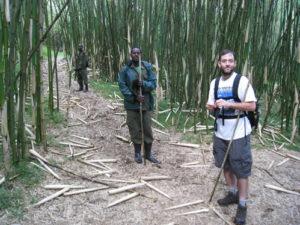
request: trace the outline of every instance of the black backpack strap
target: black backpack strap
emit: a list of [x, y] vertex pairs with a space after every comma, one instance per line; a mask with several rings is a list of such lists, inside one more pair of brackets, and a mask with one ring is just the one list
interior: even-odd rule
[[215, 81], [214, 92], [215, 102], [218, 98], [217, 94], [218, 90], [218, 87], [221, 76], [217, 77]]
[[234, 80], [232, 89], [233, 97], [234, 101], [237, 102], [241, 102], [241, 101], [238, 96], [238, 88], [240, 80], [242, 76], [241, 74], [237, 74]]

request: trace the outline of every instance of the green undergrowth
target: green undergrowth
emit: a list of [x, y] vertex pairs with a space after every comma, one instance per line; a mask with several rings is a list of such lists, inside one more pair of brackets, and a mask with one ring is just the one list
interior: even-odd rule
[[31, 194], [31, 189], [35, 186], [40, 183], [40, 181], [44, 175], [44, 172], [34, 166], [30, 164], [26, 161], [21, 162], [13, 167], [13, 173], [8, 178], [0, 187], [0, 212], [5, 210], [9, 213], [9, 217], [14, 218], [22, 219], [25, 208], [26, 205], [35, 203], [39, 200]]

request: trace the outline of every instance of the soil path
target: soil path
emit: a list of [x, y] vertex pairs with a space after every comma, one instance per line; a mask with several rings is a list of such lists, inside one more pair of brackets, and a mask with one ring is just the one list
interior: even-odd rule
[[[1, 224], [77, 224], [111, 224], [118, 225], [147, 224], [151, 225], [174, 224], [201, 224], [206, 225], [227, 224], [212, 211], [183, 216], [177, 214], [208, 208], [207, 202], [210, 196], [219, 170], [213, 164], [211, 135], [204, 137], [204, 144], [199, 148], [189, 148], [170, 145], [169, 141], [179, 141], [181, 134], [172, 134], [168, 136], [154, 131], [155, 140], [153, 144], [153, 154], [161, 163], [157, 165], [147, 162], [146, 166], [135, 163], [133, 157], [133, 146], [115, 137], [116, 134], [129, 139], [128, 127], [120, 125], [125, 121], [125, 116], [115, 114], [125, 112], [117, 98], [105, 99], [91, 89], [88, 93], [76, 92], [78, 86], [76, 82], [72, 81], [71, 94], [68, 94], [68, 83], [65, 63], [62, 59], [59, 63], [60, 95], [60, 102], [62, 111], [65, 115], [68, 101], [71, 105], [68, 115], [67, 125], [48, 128], [47, 133], [51, 135], [54, 142], [70, 142], [71, 140], [92, 145], [98, 148], [80, 156], [72, 160], [67, 157], [53, 152], [59, 152], [66, 155], [71, 154], [68, 145], [61, 149], [50, 146], [48, 154], [38, 150], [47, 159], [67, 169], [87, 177], [91, 176], [102, 169], [80, 163], [76, 159], [92, 160], [107, 159], [116, 159], [117, 163], [104, 163], [116, 172], [106, 175], [98, 175], [93, 179], [121, 187], [128, 185], [132, 182], [138, 182], [142, 176], [153, 176], [162, 175], [171, 177], [173, 179], [148, 181], [153, 185], [168, 195], [171, 199], [164, 196], [146, 186], [138, 187], [137, 191], [146, 196], [139, 196], [112, 207], [106, 207], [111, 203], [130, 194], [126, 192], [110, 195], [108, 189], [68, 196], [61, 196], [45, 203], [38, 207], [30, 207], [26, 210], [23, 220], [9, 219], [4, 214], [0, 220]], [[276, 191], [264, 187], [265, 184], [270, 184], [291, 189], [300, 189], [300, 161], [291, 159], [277, 167], [278, 163], [282, 162], [285, 158], [260, 146], [259, 149], [253, 149], [254, 164], [249, 182], [249, 191], [247, 223], [255, 225], [260, 224], [300, 224], [300, 196]], [[58, 180], [48, 173], [41, 184], [32, 190], [32, 195], [42, 199], [58, 191], [45, 189], [44, 185], [55, 184], [66, 184], [81, 185], [87, 188], [94, 187], [105, 187], [103, 185], [84, 180], [54, 168], [53, 169], [63, 180]], [[211, 205], [228, 221], [232, 223], [237, 206], [221, 207], [217, 205], [216, 200], [224, 196], [226, 189], [223, 176], [222, 176]], [[172, 210], [166, 210], [164, 208], [203, 199], [204, 203]], [[184, 168], [179, 165], [199, 161], [198, 165], [205, 166], [192, 168]], [[289, 153], [300, 158], [300, 152], [293, 152], [282, 149], [280, 153]], [[74, 153], [84, 152], [84, 148], [73, 147]], [[129, 183], [112, 182], [111, 179], [127, 181]], [[88, 138], [88, 141], [83, 140], [72, 135]], [[274, 166], [267, 170], [272, 161]], [[252, 143], [256, 141], [254, 137]]]

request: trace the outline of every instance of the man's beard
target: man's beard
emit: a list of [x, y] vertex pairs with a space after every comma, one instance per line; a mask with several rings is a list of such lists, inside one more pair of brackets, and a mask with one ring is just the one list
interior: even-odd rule
[[228, 76], [232, 74], [233, 73], [233, 69], [232, 69], [228, 72], [227, 72], [223, 69], [221, 69], [221, 71], [224, 76]]

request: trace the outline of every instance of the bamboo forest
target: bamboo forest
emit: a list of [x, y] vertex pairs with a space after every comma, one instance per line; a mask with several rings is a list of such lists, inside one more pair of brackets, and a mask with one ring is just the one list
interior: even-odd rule
[[[0, 224], [234, 224], [300, 224], [300, 115], [299, 111], [300, 71], [300, 2], [296, 0], [0, 0], [0, 200]], [[237, 101], [235, 95], [235, 80], [231, 87], [233, 102], [221, 99], [217, 92], [223, 78], [227, 76], [225, 64], [221, 58], [225, 57], [233, 57], [231, 74], [242, 74], [240, 83], [247, 80], [254, 100], [242, 100], [239, 85]], [[250, 118], [244, 111], [255, 111], [258, 124], [251, 131]], [[227, 139], [223, 136], [229, 121], [236, 121], [234, 130]], [[250, 171], [247, 176], [241, 172], [247, 161], [245, 150], [250, 152]], [[224, 120], [227, 107], [237, 113]], [[251, 133], [251, 147], [241, 144]], [[241, 156], [234, 166], [234, 148]], [[243, 134], [240, 139], [236, 138], [236, 130], [242, 130]], [[78, 67], [84, 56], [84, 69]], [[213, 94], [214, 106], [209, 106]], [[135, 84], [139, 94], [134, 92]]]

